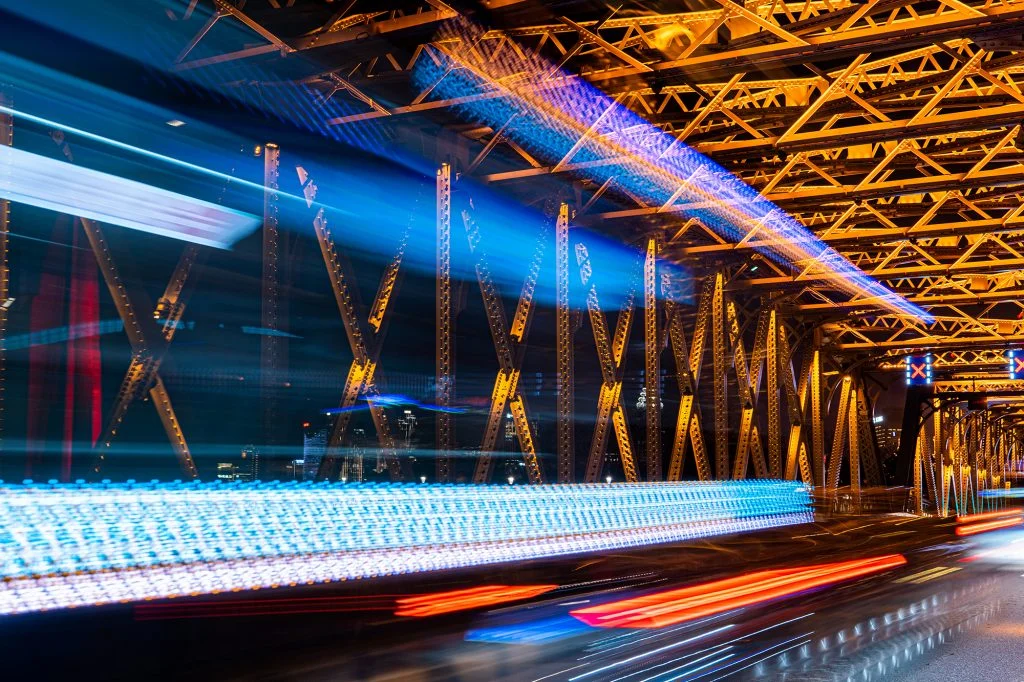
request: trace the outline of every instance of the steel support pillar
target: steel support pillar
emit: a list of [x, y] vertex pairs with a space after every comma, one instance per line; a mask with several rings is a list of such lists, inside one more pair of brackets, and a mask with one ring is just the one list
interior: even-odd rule
[[[9, 286], [9, 271], [8, 248], [10, 209], [10, 201], [0, 198], [0, 458], [5, 454], [4, 439], [6, 388], [5, 384], [6, 362], [6, 327], [8, 315], [10, 293]], [[8, 114], [0, 113], [0, 145], [13, 146], [13, 117]], [[4, 93], [0, 90], [0, 105], [9, 106], [10, 102], [6, 98]], [[0, 169], [4, 174], [11, 171], [8, 169]]]
[[913, 385], [907, 387], [900, 440], [896, 464], [897, 480], [894, 482], [898, 485], [906, 485], [910, 480], [911, 469], [916, 451], [916, 445], [919, 434], [922, 402], [930, 400], [934, 392], [932, 386], [917, 386]]
[[849, 463], [850, 485], [851, 491], [855, 496], [859, 495], [861, 488], [861, 450], [860, 433], [858, 427], [858, 407], [860, 396], [856, 386], [852, 386], [849, 392], [849, 413], [847, 418], [849, 449]]
[[[782, 436], [781, 411], [779, 385], [779, 368], [784, 360], [780, 354], [782, 348], [779, 343], [779, 333], [785, 333], [782, 325], [778, 324], [777, 316], [774, 310], [770, 313], [771, 321], [767, 335], [766, 355], [767, 359], [766, 385], [768, 414], [767, 428], [768, 434], [768, 459], [769, 469], [768, 474], [771, 478], [778, 479], [782, 477]], [[784, 358], [787, 363], [789, 358]]]
[[[442, 409], [451, 407], [455, 386], [454, 357], [454, 323], [451, 274], [451, 166], [446, 163], [438, 170], [436, 180], [436, 372], [435, 379], [436, 393], [435, 398], [437, 406]], [[446, 411], [436, 412], [436, 480], [443, 483], [450, 481], [451, 453], [454, 447], [454, 426], [452, 414]]]
[[649, 237], [647, 243], [644, 270], [644, 319], [646, 418], [646, 473], [648, 481], [659, 481], [662, 477], [661, 408], [661, 384], [660, 370], [661, 338], [659, 330], [659, 321], [657, 261], [659, 254], [660, 243], [657, 237]]
[[825, 460], [825, 429], [822, 396], [822, 360], [820, 351], [816, 346], [813, 351], [808, 381], [810, 386], [810, 423], [812, 438], [812, 458], [816, 485], [823, 490], [826, 485], [827, 464]]
[[729, 434], [728, 430], [729, 418], [727, 401], [726, 352], [723, 276], [720, 272], [715, 277], [715, 286], [712, 301], [712, 322], [713, 390], [715, 452], [715, 476], [721, 481], [729, 478]]
[[[279, 302], [280, 293], [281, 249], [278, 220], [278, 197], [280, 150], [276, 144], [268, 143], [263, 146], [264, 168], [264, 192], [262, 242], [261, 325], [264, 330], [281, 330]], [[281, 369], [284, 347], [284, 337], [272, 333], [262, 334], [260, 341], [261, 373], [261, 396], [263, 404], [263, 425], [264, 442], [270, 445], [277, 445], [277, 435], [280, 431], [278, 409], [278, 394], [282, 384]]]
[[849, 418], [849, 408], [852, 389], [852, 378], [849, 374], [842, 378], [839, 388], [840, 397], [834, 429], [833, 443], [826, 481], [827, 489], [834, 491], [838, 488], [840, 478], [841, 466], [847, 432], [846, 423]]
[[556, 226], [555, 248], [556, 320], [556, 372], [557, 382], [556, 415], [558, 472], [557, 477], [559, 483], [575, 483], [574, 392], [574, 358], [573, 329], [570, 318], [569, 235], [569, 206], [563, 202], [559, 208]]

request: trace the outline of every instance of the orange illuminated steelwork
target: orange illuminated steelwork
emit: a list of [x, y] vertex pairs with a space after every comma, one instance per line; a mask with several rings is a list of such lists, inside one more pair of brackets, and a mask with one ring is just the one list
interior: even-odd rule
[[449, 613], [531, 598], [558, 588], [558, 585], [526, 585], [520, 586], [489, 585], [473, 588], [421, 595], [397, 599], [398, 606], [394, 615], [412, 617], [425, 617]]
[[670, 591], [602, 604], [572, 611], [571, 615], [593, 627], [650, 628], [664, 627], [795, 594], [799, 592], [891, 569], [907, 563], [903, 555], [895, 554], [871, 558], [794, 568], [762, 571]]

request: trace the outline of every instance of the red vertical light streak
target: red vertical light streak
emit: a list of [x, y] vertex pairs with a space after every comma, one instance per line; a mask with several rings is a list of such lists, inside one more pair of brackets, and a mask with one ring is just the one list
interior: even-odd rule
[[29, 326], [30, 332], [40, 334], [41, 338], [29, 348], [29, 375], [28, 380], [25, 476], [31, 478], [36, 467], [43, 463], [42, 457], [47, 447], [50, 407], [58, 401], [56, 379], [59, 363], [60, 345], [46, 343], [45, 332], [62, 327], [64, 316], [66, 265], [65, 248], [69, 218], [62, 215], [56, 219], [48, 248], [40, 269], [38, 289], [31, 303]]
[[[67, 359], [65, 389], [64, 424], [60, 477], [63, 482], [71, 479], [76, 431], [77, 415], [87, 414], [90, 444], [94, 446], [99, 437], [101, 428], [100, 399], [101, 394], [99, 340], [97, 334], [87, 334], [83, 336], [73, 335], [67, 340]], [[73, 229], [69, 299], [68, 326], [72, 329], [98, 325], [98, 284], [95, 264], [89, 251], [81, 246], [83, 242], [80, 222], [76, 220]]]

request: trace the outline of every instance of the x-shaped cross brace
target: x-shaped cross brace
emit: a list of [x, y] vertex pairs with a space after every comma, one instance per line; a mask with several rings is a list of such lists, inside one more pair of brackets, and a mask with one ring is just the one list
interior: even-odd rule
[[[80, 218], [85, 233], [96, 258], [106, 285], [112, 297], [132, 349], [132, 359], [123, 381], [111, 416], [100, 439], [92, 467], [95, 474], [99, 474], [105, 461], [105, 451], [110, 445], [131, 403], [148, 394], [158, 414], [183, 473], [190, 478], [195, 478], [197, 473], [191, 454], [158, 370], [184, 311], [184, 292], [189, 273], [199, 253], [197, 246], [186, 247], [170, 280], [151, 317], [137, 317], [136, 307], [149, 310], [150, 306], [141, 292], [129, 292], [120, 276], [100, 226], [88, 218]], [[54, 131], [51, 136], [69, 162], [74, 162], [72, 151], [62, 132]], [[162, 322], [162, 328], [157, 328], [155, 322]]]
[[[159, 372], [160, 366], [180, 321], [185, 305], [180, 299], [187, 275], [198, 254], [196, 247], [187, 247], [174, 274], [151, 316], [138, 316], [132, 298], [142, 297], [140, 293], [129, 294], [121, 279], [100, 226], [89, 219], [81, 218], [81, 223], [96, 257], [106, 285], [113, 299], [132, 349], [132, 359], [123, 381], [110, 419], [101, 439], [93, 467], [93, 472], [99, 474], [105, 461], [105, 450], [109, 446], [131, 403], [148, 394], [156, 409], [184, 474], [191, 478], [197, 477], [197, 471]], [[164, 314], [162, 329], [155, 326]], [[140, 307], [150, 308], [143, 303]]]
[[529, 477], [530, 483], [543, 483], [543, 472], [539, 464], [529, 422], [526, 401], [518, 386], [525, 347], [525, 341], [534, 311], [533, 298], [546, 244], [550, 235], [550, 228], [545, 224], [523, 285], [511, 328], [509, 328], [501, 295], [493, 281], [486, 254], [480, 244], [480, 230], [469, 211], [463, 210], [462, 216], [471, 252], [476, 258], [475, 268], [500, 368], [495, 380], [487, 423], [474, 475], [474, 483], [483, 484], [489, 482], [493, 466], [492, 454], [505, 410], [507, 405], [512, 415]]
[[[386, 268], [373, 304], [365, 322], [358, 312], [357, 292], [349, 284], [355, 281], [348, 264], [337, 252], [324, 209], [319, 208], [313, 223], [353, 357], [347, 376], [340, 405], [341, 410], [333, 426], [328, 442], [327, 451], [320, 465], [318, 478], [331, 478], [351, 415], [351, 409], [360, 397], [370, 397], [369, 409], [392, 480], [400, 479], [400, 465], [384, 408], [371, 399], [378, 394], [376, 379], [389, 305], [396, 287], [409, 231], [407, 227], [395, 256]], [[304, 168], [296, 167], [297, 173], [309, 207], [313, 204], [318, 189]]]
[[577, 243], [575, 248], [582, 284], [587, 290], [586, 301], [602, 373], [602, 384], [599, 392], [597, 416], [584, 482], [597, 482], [600, 475], [608, 436], [609, 423], [613, 424], [625, 475], [626, 482], [637, 482], [638, 478], [626, 416], [621, 394], [625, 353], [634, 312], [635, 287], [631, 286], [617, 318], [614, 337], [609, 336], [607, 323], [600, 305], [593, 279], [593, 270], [587, 248], [581, 243]]

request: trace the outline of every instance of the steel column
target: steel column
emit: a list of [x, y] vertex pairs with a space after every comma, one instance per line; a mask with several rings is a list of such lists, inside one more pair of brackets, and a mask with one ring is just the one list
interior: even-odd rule
[[[436, 185], [436, 371], [435, 380], [436, 392], [435, 399], [439, 408], [447, 408], [451, 406], [455, 390], [454, 349], [454, 320], [452, 300], [451, 265], [451, 167], [445, 162], [437, 172]], [[442, 410], [436, 414], [436, 446], [437, 452], [436, 475], [438, 482], [448, 482], [450, 478], [451, 452], [454, 447], [454, 426], [452, 414]]]
[[574, 358], [573, 329], [570, 318], [569, 235], [569, 206], [563, 202], [560, 206], [556, 226], [555, 252], [556, 318], [556, 414], [558, 475], [558, 483], [575, 483], [574, 392]]
[[644, 266], [644, 319], [646, 418], [646, 447], [647, 481], [659, 481], [662, 477], [661, 410], [661, 385], [660, 368], [661, 338], [659, 330], [659, 321], [657, 261], [660, 245], [657, 237], [650, 237], [647, 241], [646, 255]]
[[[6, 389], [5, 383], [6, 365], [6, 329], [9, 307], [8, 302], [10, 297], [9, 284], [8, 242], [9, 236], [10, 202], [5, 199], [0, 199], [0, 457], [5, 453], [4, 440]], [[13, 146], [13, 117], [8, 114], [0, 113], [0, 145]], [[2, 91], [0, 91], [0, 105], [9, 106], [10, 102]], [[9, 173], [10, 168], [2, 168], [0, 172]]]
[[812, 431], [812, 458], [814, 465], [817, 486], [821, 489], [825, 489], [826, 481], [827, 463], [825, 459], [825, 433], [824, 416], [822, 408], [822, 378], [821, 351], [816, 347], [813, 351], [813, 358], [811, 363], [809, 380], [811, 401], [810, 424]]
[[728, 427], [729, 423], [727, 396], [725, 325], [723, 285], [723, 275], [718, 272], [715, 276], [715, 286], [712, 301], [712, 330], [714, 417], [715, 452], [716, 467], [715, 477], [723, 481], [729, 477]]
[[[268, 143], [263, 146], [264, 167], [264, 189], [262, 243], [261, 310], [261, 325], [263, 329], [281, 331], [279, 300], [281, 249], [278, 220], [278, 199], [280, 150], [276, 144]], [[276, 444], [276, 435], [279, 431], [278, 398], [282, 382], [281, 368], [285, 347], [284, 337], [277, 334], [270, 333], [260, 336], [261, 378], [261, 398], [263, 402], [263, 432], [265, 443]]]
[[852, 388], [852, 378], [848, 375], [843, 377], [840, 387], [840, 400], [836, 418], [831, 456], [828, 467], [827, 482], [828, 489], [833, 490], [837, 489], [839, 484], [841, 465], [847, 432], [846, 423], [849, 418], [849, 407]]

